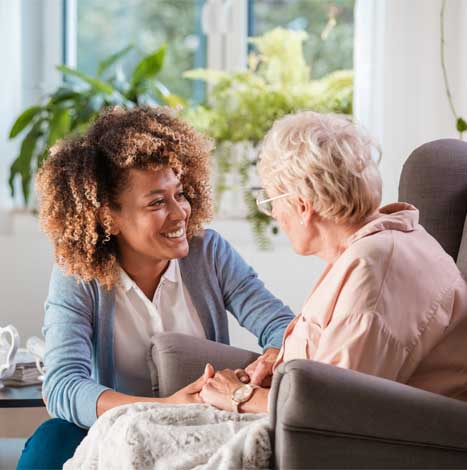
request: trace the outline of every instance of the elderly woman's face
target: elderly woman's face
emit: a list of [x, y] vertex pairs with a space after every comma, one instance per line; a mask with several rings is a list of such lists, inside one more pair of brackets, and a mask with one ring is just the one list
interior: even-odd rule
[[189, 248], [186, 233], [187, 226], [191, 211], [191, 207], [186, 197], [181, 183], [171, 168], [156, 170], [143, 170], [131, 169], [128, 184], [119, 197], [120, 209], [111, 211], [121, 256], [125, 259], [129, 257], [134, 261], [143, 261], [151, 260], [158, 261], [179, 258], [187, 256]]
[[278, 223], [283, 232], [286, 234], [290, 241], [295, 252], [302, 255], [307, 254], [305, 246], [305, 241], [309, 234], [300, 222], [301, 220], [297, 210], [295, 201], [291, 200], [291, 198], [279, 198], [272, 201], [272, 216]]

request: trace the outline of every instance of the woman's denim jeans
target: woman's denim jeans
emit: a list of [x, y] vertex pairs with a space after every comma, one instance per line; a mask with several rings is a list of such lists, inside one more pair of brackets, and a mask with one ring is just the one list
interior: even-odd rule
[[64, 420], [55, 418], [48, 420], [41, 424], [31, 437], [27, 441], [17, 466], [17, 470], [50, 470], [61, 469], [66, 461], [73, 456], [75, 450], [86, 435], [88, 431]]

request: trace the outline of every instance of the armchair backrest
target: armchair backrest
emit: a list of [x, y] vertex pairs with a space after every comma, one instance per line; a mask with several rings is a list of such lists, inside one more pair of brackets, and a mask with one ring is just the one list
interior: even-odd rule
[[456, 261], [463, 275], [467, 278], [467, 143], [456, 139], [439, 139], [425, 144], [415, 149], [404, 164], [399, 185], [399, 201], [411, 203], [420, 210], [420, 223], [442, 246], [449, 255]]

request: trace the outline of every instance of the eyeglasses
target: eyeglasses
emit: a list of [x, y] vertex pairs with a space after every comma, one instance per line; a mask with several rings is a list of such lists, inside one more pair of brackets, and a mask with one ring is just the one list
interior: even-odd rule
[[257, 194], [256, 203], [259, 211], [269, 216], [272, 216], [272, 209], [273, 211], [272, 202], [274, 200], [279, 199], [290, 195], [290, 193], [286, 193], [270, 198], [268, 198], [266, 193], [264, 189], [260, 189]]

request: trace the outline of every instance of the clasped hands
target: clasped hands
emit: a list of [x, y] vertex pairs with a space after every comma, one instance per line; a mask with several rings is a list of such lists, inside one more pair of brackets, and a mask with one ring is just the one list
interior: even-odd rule
[[[244, 369], [215, 371], [211, 364], [206, 365], [203, 375], [194, 382], [180, 390], [170, 397], [170, 403], [206, 403], [214, 406], [217, 408], [228, 411], [232, 411], [232, 404], [231, 400], [233, 391], [239, 387], [247, 383], [255, 384], [264, 389], [270, 388], [271, 383], [273, 366], [277, 357], [279, 350], [275, 348], [271, 348]], [[264, 411], [262, 408], [257, 411]]]

